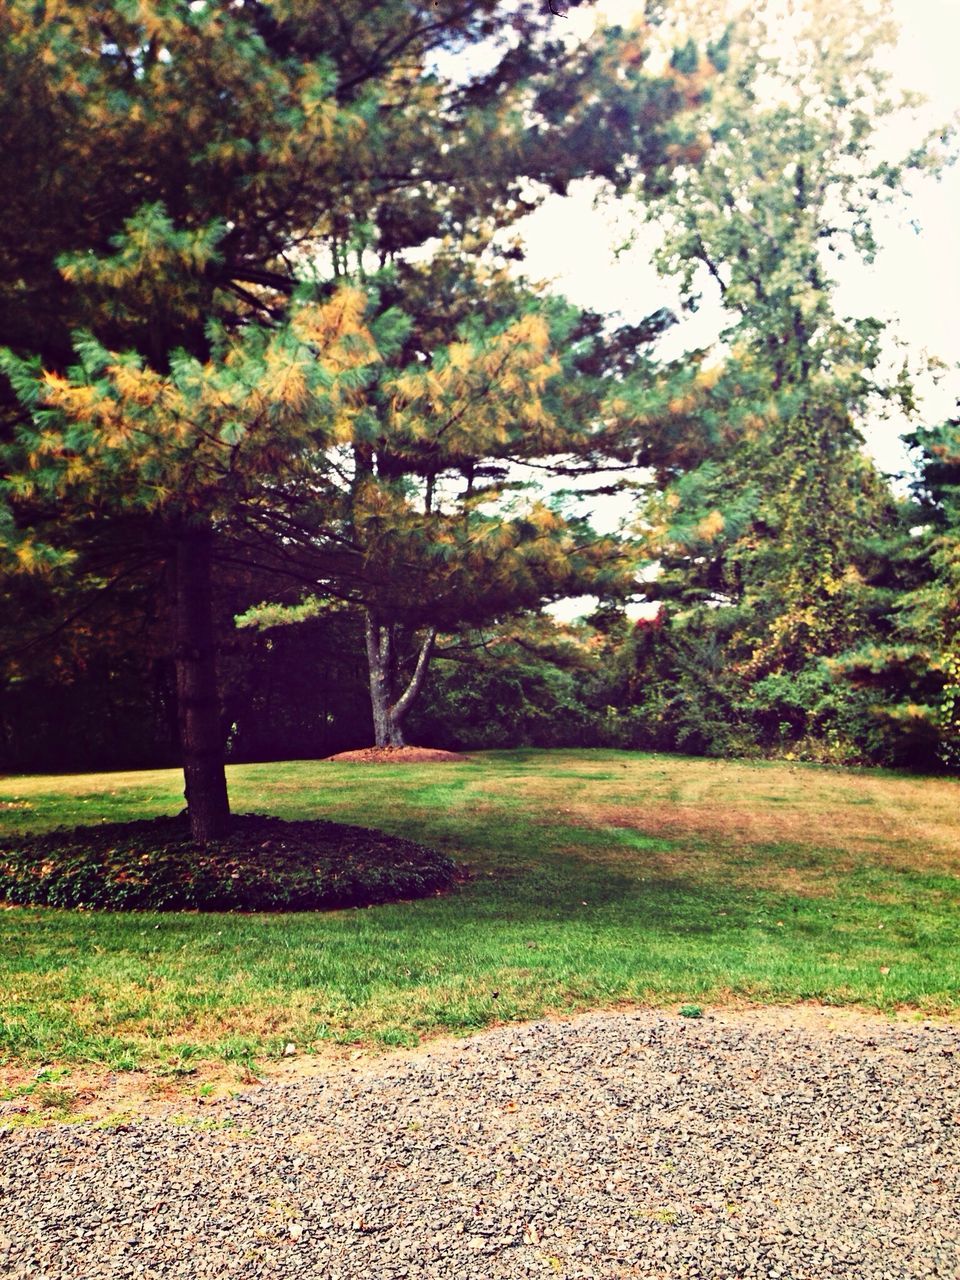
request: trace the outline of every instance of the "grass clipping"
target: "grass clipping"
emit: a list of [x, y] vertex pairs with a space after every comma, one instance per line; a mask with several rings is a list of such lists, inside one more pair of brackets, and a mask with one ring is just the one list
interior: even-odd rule
[[374, 830], [323, 821], [290, 821], [254, 814], [232, 815], [229, 835], [200, 848], [191, 838], [186, 813], [173, 817], [89, 826], [10, 838], [0, 843], [0, 899], [14, 904], [132, 910], [300, 911], [361, 906], [434, 894], [453, 883], [455, 866], [448, 856], [405, 839]]

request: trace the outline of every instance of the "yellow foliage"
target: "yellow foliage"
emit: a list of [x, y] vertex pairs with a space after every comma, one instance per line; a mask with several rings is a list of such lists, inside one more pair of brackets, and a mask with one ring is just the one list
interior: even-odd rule
[[715, 508], [697, 524], [696, 531], [698, 537], [706, 541], [713, 541], [725, 528], [724, 516]]
[[391, 386], [393, 393], [392, 402], [394, 411], [399, 410], [402, 401], [410, 402], [416, 400], [421, 393], [423, 382], [421, 376], [414, 374], [403, 374], [392, 380]]
[[53, 405], [57, 403], [58, 397], [70, 390], [69, 380], [51, 371], [44, 371], [43, 380], [47, 388], [46, 403]]
[[108, 371], [113, 379], [116, 388], [122, 398], [143, 406], [149, 406], [155, 403], [162, 391], [162, 380], [154, 371], [147, 369], [138, 369], [126, 364], [119, 363], [109, 366]]
[[450, 366], [454, 369], [460, 371], [464, 371], [469, 368], [472, 360], [472, 350], [469, 344], [465, 343], [454, 343], [448, 349]]
[[528, 517], [529, 521], [534, 527], [543, 532], [547, 532], [559, 528], [560, 522], [555, 513], [545, 506], [539, 504], [530, 511]]
[[20, 569], [27, 572], [39, 572], [45, 567], [42, 557], [38, 555], [37, 550], [33, 542], [29, 541], [24, 541], [17, 544], [14, 549], [14, 557]]
[[88, 478], [92, 473], [91, 466], [82, 458], [75, 455], [68, 459], [65, 471], [65, 481], [68, 486], [76, 484]]
[[527, 425], [533, 427], [547, 427], [553, 425], [553, 419], [546, 411], [540, 399], [536, 398], [526, 403], [524, 407], [524, 418]]
[[503, 336], [505, 340], [520, 343], [526, 343], [545, 352], [549, 343], [549, 331], [545, 320], [540, 314], [530, 313], [517, 321], [506, 330]]
[[306, 404], [308, 395], [307, 380], [303, 369], [296, 361], [289, 361], [268, 368], [259, 388], [265, 398], [295, 409], [303, 408]]
[[354, 415], [345, 411], [339, 414], [333, 424], [332, 433], [333, 438], [336, 443], [348, 443], [353, 439], [354, 429]]
[[333, 372], [355, 368], [368, 361], [379, 359], [372, 336], [362, 320], [368, 303], [365, 296], [359, 289], [343, 288], [328, 302], [303, 308], [294, 319], [293, 329], [299, 339], [317, 348], [317, 354], [322, 363]]
[[678, 416], [690, 413], [697, 406], [697, 400], [695, 396], [688, 394], [688, 395], [675, 397], [668, 402], [668, 409], [670, 413]]

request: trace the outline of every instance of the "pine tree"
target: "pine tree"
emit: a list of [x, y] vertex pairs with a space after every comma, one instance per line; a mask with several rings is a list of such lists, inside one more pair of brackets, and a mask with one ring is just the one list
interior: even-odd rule
[[[10, 566], [20, 570], [66, 567], [74, 520], [151, 511], [177, 550], [177, 653], [188, 802], [195, 837], [205, 840], [224, 828], [228, 813], [219, 737], [209, 585], [213, 535], [271, 500], [272, 477], [287, 483], [339, 440], [347, 444], [363, 415], [353, 404], [379, 354], [358, 293], [342, 288], [346, 260], [362, 245], [362, 263], [384, 263], [441, 236], [459, 243], [509, 225], [549, 189], [563, 191], [574, 178], [595, 174], [623, 189], [635, 168], [659, 163], [680, 95], [675, 81], [645, 77], [638, 49], [623, 33], [600, 33], [581, 47], [551, 38], [557, 20], [550, 9], [448, 0], [329, 4], [313, 0], [129, 0], [113, 5], [36, 6], [31, 0], [11, 0], [0, 14], [0, 131], [14, 143], [0, 158], [0, 179], [12, 196], [0, 233], [0, 339], [13, 350], [4, 365], [20, 403], [30, 412], [9, 453], [1, 528]], [[450, 59], [480, 42], [497, 54], [492, 69], [472, 73]], [[23, 412], [9, 395], [2, 404], [8, 437]], [[66, 515], [54, 527], [45, 519], [54, 496]], [[427, 393], [400, 390], [409, 405]]]
[[917, 766], [960, 768], [960, 418], [935, 428], [919, 428], [907, 438], [918, 459], [913, 502], [905, 509], [899, 541], [885, 548], [887, 561], [882, 581], [875, 584], [887, 610], [887, 626], [872, 642], [841, 656], [834, 665], [837, 673], [872, 694], [875, 714], [891, 740], [896, 760]]
[[[153, 512], [173, 549], [177, 688], [187, 798], [194, 838], [203, 843], [223, 831], [228, 815], [217, 692], [211, 577], [215, 523], [257, 497], [257, 477], [296, 468], [304, 456], [350, 431], [351, 397], [362, 380], [364, 364], [376, 358], [373, 339], [362, 323], [364, 300], [357, 292], [343, 291], [326, 304], [298, 308], [284, 328], [245, 327], [233, 336], [224, 331], [213, 340], [210, 358], [204, 363], [182, 351], [171, 353], [169, 372], [161, 375], [134, 352], [116, 356], [89, 335], [76, 343], [82, 362], [61, 375], [43, 371], [38, 359], [29, 363], [6, 353], [1, 365], [33, 417], [17, 436], [27, 466], [9, 482], [15, 495], [26, 500], [60, 498], [91, 513], [104, 504], [112, 510]], [[16, 550], [20, 561], [29, 568], [34, 544], [22, 538]]]
[[[404, 280], [405, 317], [382, 315], [398, 331], [394, 361], [387, 357], [366, 393], [351, 445], [327, 472], [333, 485], [318, 492], [315, 479], [276, 496], [258, 532], [273, 536], [279, 570], [305, 587], [308, 598], [262, 605], [243, 616], [242, 625], [270, 627], [341, 614], [346, 606], [363, 615], [376, 745], [403, 745], [403, 723], [421, 692], [439, 632], [451, 639], [479, 626], [495, 626], [557, 598], [595, 591], [625, 594], [632, 590], [633, 564], [626, 548], [593, 533], [584, 521], [563, 517], [520, 477], [521, 466], [596, 468], [595, 450], [610, 448], [615, 434], [600, 412], [612, 369], [644, 363], [633, 331], [627, 360], [623, 333], [605, 334], [596, 317], [583, 315], [557, 300], [545, 301], [498, 271], [442, 254], [416, 269], [419, 281]], [[251, 554], [271, 555], [261, 536], [251, 543]]]

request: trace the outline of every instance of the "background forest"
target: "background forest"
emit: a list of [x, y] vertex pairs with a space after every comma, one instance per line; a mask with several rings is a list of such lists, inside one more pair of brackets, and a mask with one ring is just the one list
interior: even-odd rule
[[[947, 165], [954, 139], [944, 130], [893, 156], [883, 130], [902, 111], [883, 58], [897, 32], [874, 4], [809, 4], [748, 15], [735, 4], [650, 3], [633, 28], [600, 27], [583, 41], [564, 31], [560, 7], [400, 0], [319, 6], [297, 0], [45, 6], [13, 0], [0, 17], [0, 182], [9, 195], [0, 231], [0, 419], [5, 463], [0, 510], [0, 769], [16, 771], [186, 764], [197, 795], [216, 796], [220, 750], [235, 760], [310, 758], [369, 743], [447, 747], [607, 746], [711, 755], [757, 755], [955, 771], [960, 761], [960, 423], [919, 420], [910, 363], [893, 363], [882, 322], [839, 309], [835, 274], [844, 257], [873, 258], [878, 212], [908, 200], [912, 175]], [[588, 179], [659, 235], [658, 270], [677, 280], [689, 311], [709, 292], [722, 302], [724, 329], [713, 347], [666, 359], [659, 347], [678, 317], [659, 309], [636, 325], [575, 306], [526, 276], [516, 224], [547, 198]], [[914, 416], [909, 476], [885, 477], [862, 448], [867, 422], [894, 407]], [[590, 599], [578, 621], [561, 603]], [[605, 503], [622, 521], [596, 520]]]

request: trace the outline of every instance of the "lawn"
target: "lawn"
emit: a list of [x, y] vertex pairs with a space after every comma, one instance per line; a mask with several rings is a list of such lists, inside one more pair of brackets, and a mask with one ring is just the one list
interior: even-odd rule
[[[417, 766], [297, 762], [233, 766], [229, 778], [234, 809], [297, 818], [325, 817], [389, 830], [454, 854], [468, 874], [452, 895], [367, 909], [296, 915], [119, 914], [10, 907], [0, 911], [0, 1060], [23, 1064], [95, 1063], [114, 1068], [184, 1069], [204, 1058], [248, 1063], [280, 1052], [289, 1041], [302, 1053], [334, 1044], [409, 1045], [437, 1032], [462, 1032], [494, 1022], [631, 1002], [663, 1006], [812, 1001], [953, 1015], [960, 1009], [960, 782], [772, 763], [723, 762], [607, 751], [483, 752], [464, 763]], [[180, 807], [181, 775], [168, 771], [0, 779], [0, 827], [8, 832], [173, 813]]]

